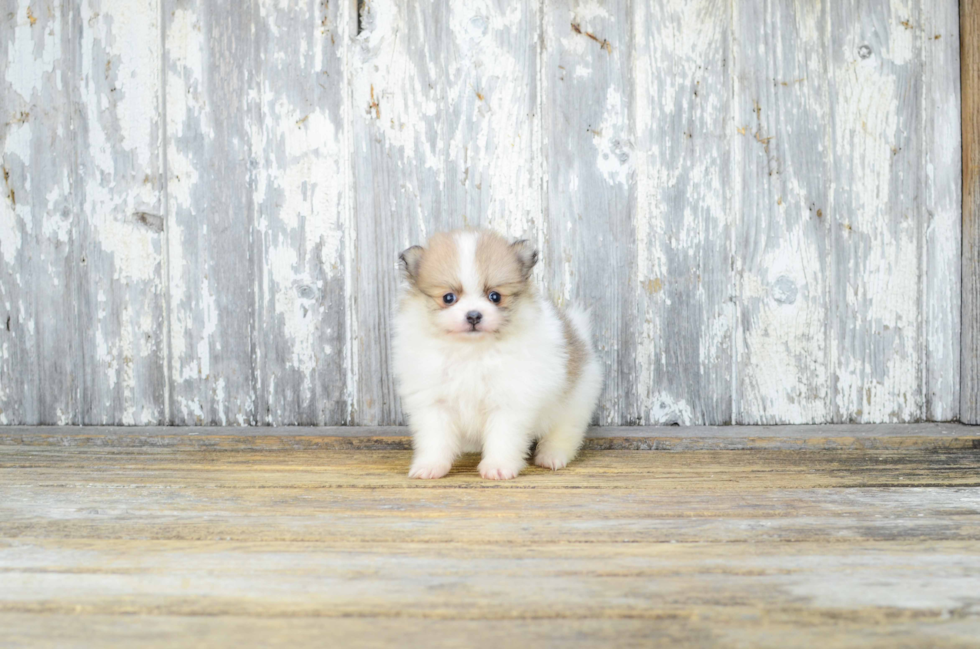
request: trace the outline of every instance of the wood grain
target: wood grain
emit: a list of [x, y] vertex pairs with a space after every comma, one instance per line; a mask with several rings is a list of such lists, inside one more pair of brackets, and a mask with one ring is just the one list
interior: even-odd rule
[[72, 119], [72, 96], [79, 67], [73, 36], [77, 20], [77, 8], [61, 3], [43, 7], [25, 0], [4, 0], [0, 14], [0, 171], [3, 183], [0, 187], [0, 424], [24, 423], [69, 425], [81, 423], [82, 361], [77, 294], [82, 255], [78, 241], [81, 216], [74, 203], [75, 176]]
[[491, 637], [499, 644], [543, 634], [569, 645], [638, 646], [659, 639], [678, 646], [784, 646], [817, 641], [837, 646], [890, 645], [970, 646], [980, 628], [976, 608], [980, 530], [980, 455], [975, 449], [828, 451], [753, 450], [712, 452], [588, 451], [560, 473], [533, 468], [512, 482], [482, 481], [468, 456], [442, 481], [408, 480], [409, 451], [136, 448], [92, 445], [30, 445], [0, 442], [0, 569], [5, 587], [0, 607], [6, 643], [22, 646], [149, 644], [166, 637], [172, 644], [222, 646], [241, 640], [240, 632], [300, 645], [323, 642], [323, 632], [348, 644], [388, 646], [430, 633], [437, 647], [468, 638], [479, 647]]
[[834, 184], [828, 211], [834, 258], [832, 272], [831, 350], [835, 375], [834, 420], [859, 422], [919, 420], [923, 409], [921, 352], [923, 336], [919, 307], [921, 296], [921, 204], [917, 188], [922, 185], [920, 137], [922, 88], [918, 30], [920, 17], [914, 7], [854, 2], [834, 3], [830, 15], [832, 137], [830, 147]]
[[962, 0], [960, 4], [960, 38], [962, 101], [962, 309], [960, 418], [967, 423], [980, 424], [980, 4], [975, 0]]
[[830, 228], [831, 159], [828, 153], [831, 117], [828, 62], [824, 54], [828, 37], [828, 8], [817, 3], [736, 3], [735, 97], [736, 167], [743, 170], [738, 199], [736, 238], [736, 273], [738, 312], [735, 338], [739, 387], [735, 407], [735, 421], [742, 424], [812, 423], [831, 420], [832, 375], [827, 323], [831, 316], [828, 283], [832, 258]]
[[[946, 451], [980, 448], [980, 430], [963, 424], [907, 424], [802, 426], [658, 427], [595, 427], [588, 432], [583, 448], [589, 450], [717, 451], [724, 450], [921, 450]], [[226, 427], [205, 431], [195, 427], [88, 427], [79, 428], [3, 427], [0, 431], [0, 445], [135, 448], [211, 451], [226, 450], [411, 450], [411, 437], [407, 427]]]
[[961, 157], [961, 107], [953, 98], [960, 96], [959, 20], [956, 3], [924, 3], [920, 11], [923, 66], [923, 88], [921, 105], [923, 150], [926, 171], [923, 191], [921, 218], [923, 256], [921, 281], [923, 333], [924, 338], [923, 377], [924, 419], [935, 421], [955, 420], [960, 417], [960, 333], [961, 293], [955, 280], [961, 261], [962, 164]]
[[250, 644], [269, 645], [280, 643], [292, 646], [322, 646], [325, 637], [356, 641], [371, 647], [418, 645], [453, 648], [463, 646], [492, 649], [513, 641], [543, 646], [647, 647], [653, 646], [747, 647], [826, 646], [885, 649], [920, 639], [932, 647], [971, 648], [980, 629], [974, 620], [928, 621], [893, 620], [888, 624], [869, 625], [850, 617], [810, 621], [804, 628], [770, 616], [763, 618], [748, 610], [742, 620], [733, 618], [731, 625], [723, 629], [713, 628], [710, 620], [686, 615], [663, 616], [656, 620], [592, 618], [566, 619], [495, 620], [489, 624], [481, 620], [292, 617], [288, 619], [223, 616], [120, 616], [56, 614], [42, 616], [47, 625], [41, 627], [36, 614], [0, 613], [8, 641], [14, 647], [61, 647], [70, 642], [79, 647], [170, 647], [178, 643], [187, 647], [237, 647]]
[[546, 186], [542, 257], [544, 280], [556, 302], [590, 308], [594, 343], [605, 376], [604, 387], [594, 419], [601, 424], [637, 423], [634, 360], [637, 341], [632, 305], [634, 299], [635, 233], [632, 216], [635, 203], [632, 95], [633, 36], [627, 2], [598, 3], [558, 0], [545, 2], [543, 10], [541, 94]]
[[348, 178], [344, 100], [348, 7], [349, 3], [326, 3], [311, 0], [282, 7], [279, 3], [261, 2], [256, 5], [253, 69], [256, 100], [252, 105], [250, 132], [254, 156], [255, 252], [256, 351], [255, 368], [256, 397], [255, 417], [258, 424], [337, 424], [347, 420], [347, 321], [344, 248], [352, 244], [345, 231]]
[[76, 162], [73, 195], [75, 203], [78, 255], [74, 268], [78, 284], [77, 303], [82, 356], [81, 375], [82, 386], [81, 421], [85, 424], [143, 425], [164, 422], [167, 385], [165, 361], [167, 327], [165, 315], [164, 240], [165, 235], [160, 13], [158, 2], [140, 3], [137, 8], [125, 0], [79, 1], [73, 28], [78, 35], [78, 84], [72, 113]]
[[493, 228], [511, 237], [530, 239], [539, 243], [543, 228], [542, 153], [539, 79], [542, 3], [496, 0], [488, 2], [449, 2], [447, 8], [449, 19], [445, 61], [446, 94], [445, 139], [447, 162], [445, 188], [449, 212], [466, 225]]
[[350, 423], [379, 426], [403, 422], [390, 363], [390, 321], [396, 305], [397, 285], [396, 261], [401, 250], [424, 241], [432, 232], [463, 226], [462, 215], [450, 212], [446, 189], [447, 153], [443, 110], [436, 109], [446, 105], [447, 3], [437, 3], [431, 11], [412, 3], [385, 0], [362, 3], [352, 48], [349, 77], [354, 207], [349, 226], [356, 235], [356, 244], [351, 249], [350, 299], [352, 311], [348, 344], [354, 359], [350, 377]]
[[635, 312], [637, 349], [631, 368], [635, 372], [637, 416], [643, 424], [732, 424], [733, 354], [732, 344], [734, 284], [732, 270], [733, 247], [731, 125], [732, 50], [731, 9], [728, 3], [708, 1], [691, 3], [631, 3], [635, 53], [634, 68], [636, 196], [636, 277], [632, 280], [637, 307]]
[[168, 190], [167, 241], [168, 266], [171, 391], [169, 421], [176, 424], [241, 424], [255, 422], [256, 377], [254, 370], [256, 326], [254, 242], [256, 209], [254, 194], [247, 189], [254, 184], [251, 109], [253, 82], [253, 14], [244, 6], [209, 0], [186, 2], [164, 0]]

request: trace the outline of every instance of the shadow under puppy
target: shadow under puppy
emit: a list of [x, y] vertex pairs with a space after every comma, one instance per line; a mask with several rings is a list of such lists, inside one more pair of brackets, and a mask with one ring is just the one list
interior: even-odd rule
[[403, 282], [394, 328], [394, 363], [402, 404], [413, 433], [414, 456], [409, 475], [414, 478], [439, 478], [446, 475], [461, 452], [482, 451], [479, 473], [487, 479], [514, 479], [523, 468], [532, 441], [538, 441], [534, 460], [537, 465], [555, 470], [563, 468], [578, 452], [601, 390], [601, 369], [593, 351], [587, 314], [577, 309], [560, 310], [537, 292], [531, 277], [538, 254], [525, 239], [512, 243], [494, 232], [466, 230], [435, 234], [424, 247], [412, 246], [399, 256]]

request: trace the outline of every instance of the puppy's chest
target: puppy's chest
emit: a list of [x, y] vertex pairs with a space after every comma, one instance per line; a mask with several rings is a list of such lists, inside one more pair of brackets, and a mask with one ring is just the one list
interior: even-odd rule
[[440, 395], [451, 408], [467, 411], [484, 410], [491, 405], [494, 396], [505, 379], [503, 375], [503, 364], [497, 353], [489, 352], [485, 354], [449, 354], [443, 360], [436, 388]]

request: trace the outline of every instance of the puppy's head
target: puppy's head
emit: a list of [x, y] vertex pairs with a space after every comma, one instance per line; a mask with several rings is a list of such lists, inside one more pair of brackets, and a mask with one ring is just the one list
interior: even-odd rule
[[485, 231], [457, 231], [433, 235], [425, 247], [413, 246], [400, 255], [400, 267], [410, 289], [410, 299], [421, 301], [427, 309], [431, 325], [438, 331], [452, 336], [477, 338], [502, 331], [508, 326], [517, 307], [530, 288], [531, 271], [537, 260], [537, 253], [526, 240], [510, 243], [497, 233]]

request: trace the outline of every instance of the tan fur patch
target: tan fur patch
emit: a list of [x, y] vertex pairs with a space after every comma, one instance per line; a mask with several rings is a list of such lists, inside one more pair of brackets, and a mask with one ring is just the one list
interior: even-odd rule
[[522, 264], [509, 243], [505, 238], [491, 231], [481, 231], [477, 240], [475, 252], [477, 271], [485, 283], [484, 290], [496, 290], [506, 297], [522, 291], [526, 284], [523, 274]]
[[566, 371], [569, 387], [574, 386], [578, 379], [581, 375], [586, 357], [587, 351], [584, 341], [579, 336], [565, 312], [559, 311], [559, 316], [562, 321], [565, 346], [568, 355], [567, 362]]
[[459, 276], [459, 258], [457, 244], [453, 233], [438, 233], [430, 237], [420, 263], [416, 280], [416, 284], [420, 291], [433, 298], [440, 297], [446, 292], [450, 291], [459, 292], [461, 288]]

